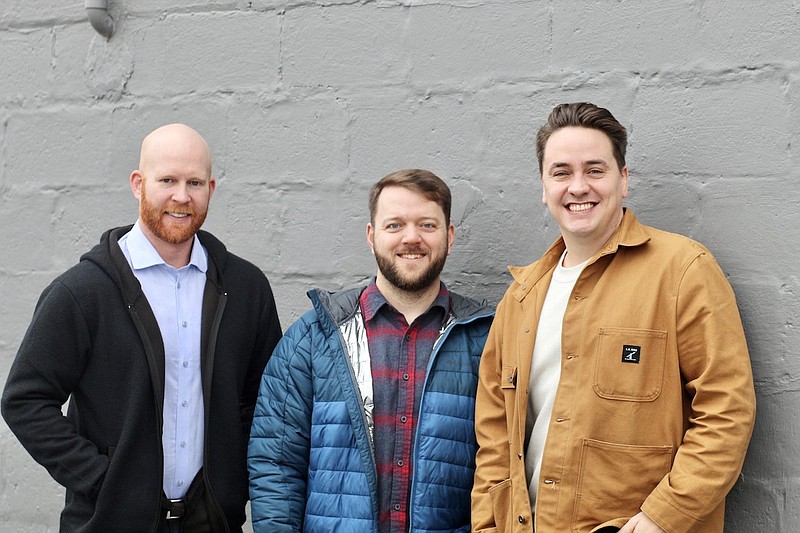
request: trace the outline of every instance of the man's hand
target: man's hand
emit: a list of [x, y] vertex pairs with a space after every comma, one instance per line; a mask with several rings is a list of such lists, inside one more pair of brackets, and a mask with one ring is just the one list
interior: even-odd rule
[[666, 533], [666, 531], [662, 529], [646, 515], [642, 511], [629, 520], [619, 531], [618, 533]]

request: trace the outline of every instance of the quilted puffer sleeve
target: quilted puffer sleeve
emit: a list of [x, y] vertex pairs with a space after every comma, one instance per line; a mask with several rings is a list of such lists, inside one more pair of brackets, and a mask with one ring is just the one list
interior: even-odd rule
[[248, 451], [252, 524], [255, 532], [302, 532], [305, 510], [309, 459], [312, 400], [311, 356], [314, 316], [309, 312], [291, 327], [278, 344], [263, 373], [255, 410]]

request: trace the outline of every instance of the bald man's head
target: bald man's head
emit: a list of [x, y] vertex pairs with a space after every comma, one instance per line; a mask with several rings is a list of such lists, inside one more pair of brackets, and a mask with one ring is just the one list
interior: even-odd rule
[[202, 164], [206, 167], [206, 178], [210, 178], [212, 171], [212, 162], [210, 150], [207, 142], [197, 131], [187, 125], [179, 123], [173, 123], [158, 128], [146, 136], [142, 142], [140, 154], [139, 169], [146, 172], [147, 167], [154, 159], [163, 158], [184, 158], [189, 157]]
[[143, 231], [162, 256], [171, 244], [179, 246], [189, 243], [205, 220], [211, 196], [215, 188], [215, 180], [211, 174], [212, 166], [210, 150], [208, 144], [198, 132], [184, 124], [169, 124], [156, 129], [145, 137], [141, 147], [139, 169], [133, 171], [130, 177], [131, 187], [135, 197], [139, 200], [139, 217]]

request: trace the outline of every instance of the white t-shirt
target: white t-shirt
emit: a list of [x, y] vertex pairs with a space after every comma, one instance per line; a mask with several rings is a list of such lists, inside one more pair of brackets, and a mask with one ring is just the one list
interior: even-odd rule
[[561, 361], [561, 345], [563, 316], [574, 285], [589, 260], [572, 267], [562, 266], [566, 251], [561, 257], [551, 279], [538, 322], [536, 339], [533, 353], [530, 380], [526, 428], [527, 446], [525, 459], [526, 477], [528, 481], [531, 509], [535, 508], [543, 452], [555, 396], [560, 377]]

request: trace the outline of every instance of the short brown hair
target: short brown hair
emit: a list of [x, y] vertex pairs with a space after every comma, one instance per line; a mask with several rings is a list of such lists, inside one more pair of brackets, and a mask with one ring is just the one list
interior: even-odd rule
[[607, 109], [585, 102], [559, 104], [551, 112], [545, 125], [539, 129], [536, 139], [536, 149], [540, 173], [542, 172], [545, 145], [553, 133], [565, 127], [581, 127], [599, 130], [607, 135], [612, 145], [613, 154], [620, 170], [624, 169], [627, 144], [627, 131]]
[[436, 203], [442, 208], [448, 227], [450, 223], [451, 205], [452, 201], [450, 188], [437, 176], [430, 171], [419, 169], [404, 169], [385, 176], [371, 187], [369, 197], [369, 204], [370, 220], [373, 224], [379, 196], [385, 187], [392, 186], [402, 187], [421, 194], [427, 199]]

